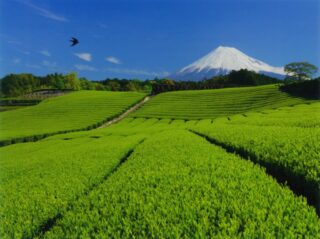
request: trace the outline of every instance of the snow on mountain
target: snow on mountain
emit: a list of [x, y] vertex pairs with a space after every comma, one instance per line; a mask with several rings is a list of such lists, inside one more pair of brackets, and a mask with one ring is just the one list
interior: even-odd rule
[[245, 69], [253, 71], [267, 75], [275, 77], [282, 78], [285, 74], [283, 67], [274, 67], [254, 58], [248, 56], [242, 52], [232, 47], [228, 47], [220, 46], [205, 56], [196, 61], [189, 65], [183, 68], [178, 72], [171, 75], [168, 77], [177, 80], [193, 80], [195, 81], [219, 75], [223, 75], [227, 74], [232, 70], [236, 70]]

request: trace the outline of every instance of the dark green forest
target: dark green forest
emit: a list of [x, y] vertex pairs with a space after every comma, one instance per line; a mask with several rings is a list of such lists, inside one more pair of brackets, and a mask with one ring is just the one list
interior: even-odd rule
[[284, 84], [280, 86], [280, 90], [288, 93], [294, 96], [301, 97], [308, 99], [320, 99], [320, 77], [317, 78], [312, 80], [305, 80], [292, 82]]

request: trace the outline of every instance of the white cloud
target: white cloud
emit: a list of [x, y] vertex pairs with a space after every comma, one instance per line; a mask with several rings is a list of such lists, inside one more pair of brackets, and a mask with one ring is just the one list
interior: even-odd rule
[[90, 66], [88, 65], [77, 64], [75, 65], [74, 65], [76, 69], [77, 69], [81, 71], [94, 71], [94, 72], [98, 71], [98, 69]]
[[65, 17], [61, 16], [60, 16], [46, 9], [39, 7], [35, 5], [29, 1], [22, 0], [20, 2], [28, 6], [36, 11], [36, 13], [37, 13], [42, 16], [48, 18], [52, 20], [64, 22], [68, 21]]
[[21, 53], [26, 55], [30, 55], [32, 53], [29, 51], [23, 50], [16, 48], [15, 49], [15, 50]]
[[43, 62], [42, 60], [42, 65], [48, 68], [52, 69], [56, 69], [57, 67], [57, 63], [55, 62], [50, 62], [46, 60], [44, 60]]
[[15, 40], [8, 40], [7, 43], [15, 45], [21, 45], [23, 44], [19, 41]]
[[90, 62], [92, 59], [92, 57], [90, 53], [76, 53], [73, 55], [75, 55], [79, 58], [85, 61], [86, 61]]
[[164, 76], [169, 74], [170, 73], [165, 71], [159, 72], [145, 70], [135, 69], [116, 68], [106, 68], [105, 71], [108, 72], [116, 73], [127, 74], [142, 75], [151, 77], [155, 77], [157, 76], [159, 77]]
[[106, 56], [106, 60], [111, 63], [114, 64], [121, 64], [120, 60], [115, 57], [111, 56], [107, 57]]
[[51, 55], [51, 53], [47, 50], [41, 50], [43, 51], [39, 51], [39, 53], [45, 56], [50, 57]]
[[15, 36], [14, 38], [13, 36], [1, 33], [0, 32], [0, 37], [2, 42], [7, 42], [9, 44], [18, 45], [22, 45], [22, 42], [17, 40]]
[[21, 59], [19, 58], [15, 58], [14, 60], [13, 58], [13, 63], [16, 64], [17, 64], [21, 63]]

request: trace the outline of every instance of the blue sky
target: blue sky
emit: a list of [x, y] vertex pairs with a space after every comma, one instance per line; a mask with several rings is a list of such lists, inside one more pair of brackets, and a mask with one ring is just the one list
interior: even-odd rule
[[[45, 75], [49, 73], [77, 71], [79, 75], [92, 80], [102, 80], [108, 77], [151, 79], [157, 76], [161, 77], [177, 70], [205, 55], [220, 45], [234, 47], [253, 57], [275, 66], [282, 66], [293, 61], [308, 61], [320, 67], [320, 1], [316, 0], [210, 0], [93, 0], [0, 0], [0, 77], [10, 73], [30, 72], [36, 75]], [[77, 37], [81, 43], [74, 47], [69, 47], [69, 39], [73, 36]]]

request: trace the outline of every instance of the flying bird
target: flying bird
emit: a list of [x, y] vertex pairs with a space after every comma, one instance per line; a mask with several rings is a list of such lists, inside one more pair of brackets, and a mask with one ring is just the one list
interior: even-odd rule
[[69, 46], [74, 46], [78, 44], [79, 42], [79, 40], [73, 37], [72, 37], [70, 41], [72, 44]]

